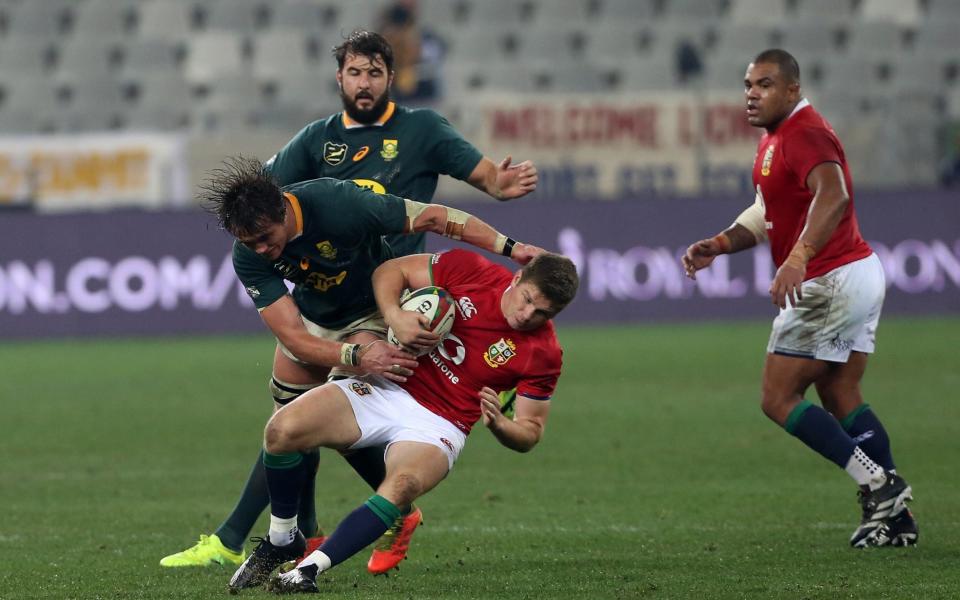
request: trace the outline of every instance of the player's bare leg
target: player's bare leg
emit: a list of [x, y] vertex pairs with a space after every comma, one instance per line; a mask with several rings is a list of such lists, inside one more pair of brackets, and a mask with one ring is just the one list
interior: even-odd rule
[[[823, 404], [840, 422], [844, 429], [865, 453], [888, 472], [896, 473], [891, 451], [890, 441], [885, 429], [869, 405], [863, 402], [860, 383], [866, 370], [868, 355], [861, 352], [852, 352], [847, 363], [834, 363], [828, 373], [816, 382], [816, 388]], [[883, 521], [878, 529], [862, 545], [882, 545], [907, 546], [916, 544], [919, 536], [917, 523], [909, 507]], [[853, 543], [861, 541], [863, 520], [850, 538]]]
[[397, 442], [389, 446], [386, 459], [387, 476], [375, 495], [345, 518], [319, 549], [306, 558], [293, 570], [283, 574], [271, 581], [271, 590], [280, 593], [316, 591], [316, 575], [352, 556], [371, 543], [400, 517], [399, 506], [408, 505], [437, 485], [449, 473], [449, 461], [444, 452], [434, 445], [420, 442]]
[[906, 508], [905, 502], [912, 498], [911, 489], [902, 478], [894, 473], [889, 473], [871, 459], [849, 436], [835, 417], [822, 408], [814, 405], [801, 397], [809, 386], [827, 375], [833, 363], [811, 359], [772, 354], [768, 354], [764, 371], [762, 408], [767, 415], [812, 449], [845, 470], [861, 487], [860, 501], [863, 513], [861, 523], [850, 540], [851, 546], [860, 547], [890, 543], [880, 536], [883, 524], [899, 516]]

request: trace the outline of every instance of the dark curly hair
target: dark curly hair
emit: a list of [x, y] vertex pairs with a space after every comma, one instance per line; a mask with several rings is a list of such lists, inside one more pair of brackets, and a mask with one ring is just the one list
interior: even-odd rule
[[388, 72], [394, 72], [394, 55], [392, 47], [384, 37], [376, 32], [360, 29], [353, 30], [341, 45], [335, 46], [332, 50], [338, 64], [338, 69], [342, 70], [346, 59], [347, 54], [367, 57], [372, 62], [381, 58]]
[[236, 237], [255, 234], [266, 225], [283, 222], [286, 214], [286, 204], [279, 185], [258, 159], [235, 156], [225, 160], [222, 166], [210, 172], [208, 178], [199, 187], [198, 201], [205, 210], [216, 217], [220, 227]]

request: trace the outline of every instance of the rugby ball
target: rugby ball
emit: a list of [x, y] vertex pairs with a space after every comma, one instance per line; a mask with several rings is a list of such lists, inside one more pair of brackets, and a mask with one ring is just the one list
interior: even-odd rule
[[[456, 318], [456, 304], [452, 296], [444, 289], [433, 286], [429, 286], [408, 292], [401, 299], [400, 305], [403, 310], [415, 312], [426, 316], [429, 320], [427, 329], [439, 335], [441, 339], [451, 331]], [[391, 327], [388, 331], [387, 339], [391, 344], [400, 345]], [[417, 353], [418, 357], [430, 351], [426, 351]]]

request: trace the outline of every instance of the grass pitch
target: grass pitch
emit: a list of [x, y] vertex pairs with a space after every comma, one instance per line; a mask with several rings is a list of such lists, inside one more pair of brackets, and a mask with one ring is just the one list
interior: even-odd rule
[[[897, 465], [914, 487], [921, 538], [918, 548], [854, 551], [846, 542], [860, 515], [850, 478], [767, 420], [758, 409], [758, 387], [769, 323], [561, 329], [566, 366], [544, 442], [530, 454], [520, 455], [502, 448], [479, 426], [450, 478], [420, 502], [426, 519], [401, 570], [386, 578], [365, 574], [366, 551], [322, 577], [324, 598], [956, 598], [960, 585], [960, 484], [956, 474], [959, 370], [956, 355], [960, 319], [886, 319], [865, 382], [865, 395], [891, 433]], [[162, 570], [157, 561], [216, 528], [233, 504], [255, 455], [270, 404], [266, 388], [273, 343], [267, 336], [225, 338], [9, 343], [0, 348], [3, 435], [0, 439], [0, 598], [101, 599], [223, 598], [232, 569]], [[325, 450], [319, 475], [318, 508], [322, 524], [329, 528], [370, 494], [339, 457]], [[264, 599], [267, 592], [254, 591], [243, 596]], [[253, 535], [267, 530], [264, 518]]]

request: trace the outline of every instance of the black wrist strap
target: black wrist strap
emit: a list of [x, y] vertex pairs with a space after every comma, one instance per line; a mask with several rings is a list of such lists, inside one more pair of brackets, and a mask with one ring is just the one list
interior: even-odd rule
[[505, 243], [501, 254], [507, 257], [511, 257], [513, 249], [517, 242], [513, 239], [508, 236]]

